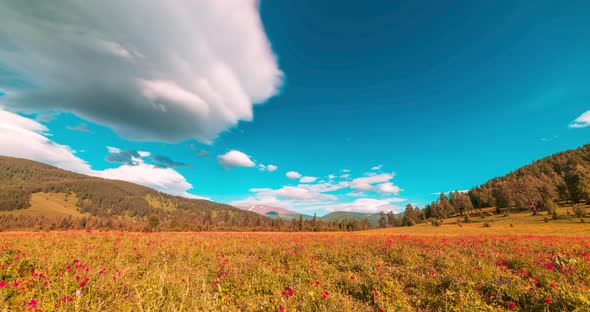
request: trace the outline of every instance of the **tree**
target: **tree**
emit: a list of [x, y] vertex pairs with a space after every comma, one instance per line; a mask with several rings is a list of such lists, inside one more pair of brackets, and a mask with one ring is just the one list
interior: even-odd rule
[[578, 164], [573, 167], [568, 173], [565, 178], [565, 181], [572, 199], [577, 203], [582, 202], [590, 202], [590, 174], [589, 170], [585, 167]]
[[159, 226], [160, 222], [160, 221], [157, 215], [150, 215], [148, 218], [148, 229], [151, 231], [153, 231]]
[[445, 218], [455, 213], [455, 207], [450, 203], [448, 199], [445, 195], [444, 193], [441, 193], [439, 197], [438, 203], [439, 205], [444, 218]]
[[412, 226], [416, 224], [416, 217], [414, 208], [411, 204], [407, 204], [406, 207], [402, 221], [402, 224], [405, 226]]
[[465, 213], [469, 213], [470, 211], [474, 209], [473, 205], [470, 198], [467, 194], [463, 193], [457, 192], [456, 197], [456, 202], [454, 205], [462, 216]]
[[379, 223], [379, 227], [381, 228], [385, 228], [387, 226], [387, 222], [385, 213], [382, 210], [380, 213]]
[[393, 211], [389, 211], [387, 214], [387, 222], [389, 226], [394, 226], [395, 220], [395, 213], [394, 215]]

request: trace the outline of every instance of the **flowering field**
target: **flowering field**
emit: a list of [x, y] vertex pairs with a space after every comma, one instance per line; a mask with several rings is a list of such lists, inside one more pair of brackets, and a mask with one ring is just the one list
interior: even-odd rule
[[146, 233], [69, 231], [42, 233], [0, 233], [0, 310], [27, 311], [451, 311], [590, 311], [590, 237], [580, 237], [515, 235], [505, 236], [496, 234], [481, 236], [410, 235], [375, 233], [331, 233], [327, 234], [297, 233]]

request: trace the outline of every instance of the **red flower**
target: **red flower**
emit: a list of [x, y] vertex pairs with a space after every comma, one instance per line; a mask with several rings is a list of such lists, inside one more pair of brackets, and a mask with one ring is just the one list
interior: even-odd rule
[[89, 280], [89, 278], [85, 278], [79, 285], [80, 287], [84, 287]]
[[544, 300], [545, 304], [546, 302], [547, 304], [552, 302], [553, 301], [549, 298], [545, 298]]
[[5, 281], [0, 281], [0, 288], [4, 288], [8, 285], [7, 284]]
[[279, 309], [280, 312], [284, 312], [285, 310], [286, 309], [282, 306], [280, 306]]
[[33, 299], [28, 302], [28, 306], [31, 308], [34, 308], [37, 304], [39, 302], [35, 299]]
[[510, 301], [507, 303], [508, 307], [512, 308], [515, 307], [516, 307], [516, 303]]

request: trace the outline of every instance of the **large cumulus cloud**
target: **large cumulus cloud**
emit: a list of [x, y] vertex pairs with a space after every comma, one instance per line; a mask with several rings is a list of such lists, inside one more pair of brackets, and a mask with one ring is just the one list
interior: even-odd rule
[[121, 135], [129, 139], [174, 142], [189, 138], [208, 142], [241, 120], [251, 120], [253, 116], [253, 105], [263, 102], [277, 93], [282, 81], [282, 75], [261, 23], [257, 0], [173, 0], [165, 1], [119, 0], [86, 1], [68, 0], [40, 1], [36, 0], [21, 0], [0, 2], [0, 64], [31, 84], [25, 88], [15, 86], [12, 79], [0, 77], [0, 90], [8, 94], [1, 100], [11, 111], [34, 111], [61, 110], [75, 113], [83, 118], [110, 126]]

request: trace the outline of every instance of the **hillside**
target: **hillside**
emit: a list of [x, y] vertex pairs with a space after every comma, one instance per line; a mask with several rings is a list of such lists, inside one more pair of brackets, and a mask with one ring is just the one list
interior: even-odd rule
[[[292, 217], [283, 219], [257, 213], [214, 202], [169, 195], [146, 187], [127, 182], [97, 178], [71, 172], [30, 160], [0, 156], [0, 229], [108, 229], [186, 231], [328, 231], [345, 229], [354, 230], [366, 229], [367, 227], [353, 220], [344, 220], [336, 222], [324, 222], [305, 216], [302, 220]], [[286, 216], [291, 211], [281, 210]]]
[[540, 211], [545, 211], [557, 218], [559, 214], [557, 206], [572, 206], [572, 210], [580, 210], [575, 214], [584, 215], [585, 204], [590, 204], [590, 145], [585, 145], [579, 148], [558, 153], [544, 158], [522, 167], [504, 176], [495, 178], [466, 192], [453, 192], [448, 196], [441, 194], [438, 200], [427, 206], [424, 210], [426, 217], [443, 218], [457, 214], [463, 214], [474, 209], [480, 209], [494, 206], [497, 214], [505, 211], [520, 211], [527, 210], [536, 214]]
[[127, 228], [135, 228], [147, 226], [156, 227], [165, 227], [178, 230], [219, 230], [270, 229], [274, 226], [272, 219], [226, 205], [203, 200], [189, 199], [165, 194], [146, 187], [126, 182], [86, 176], [29, 160], [7, 157], [0, 157], [0, 217], [4, 223], [12, 223], [19, 224], [19, 217], [28, 221], [37, 218], [41, 226], [52, 226], [47, 220], [58, 218], [83, 218], [96, 221], [100, 224], [109, 223], [114, 227]]

